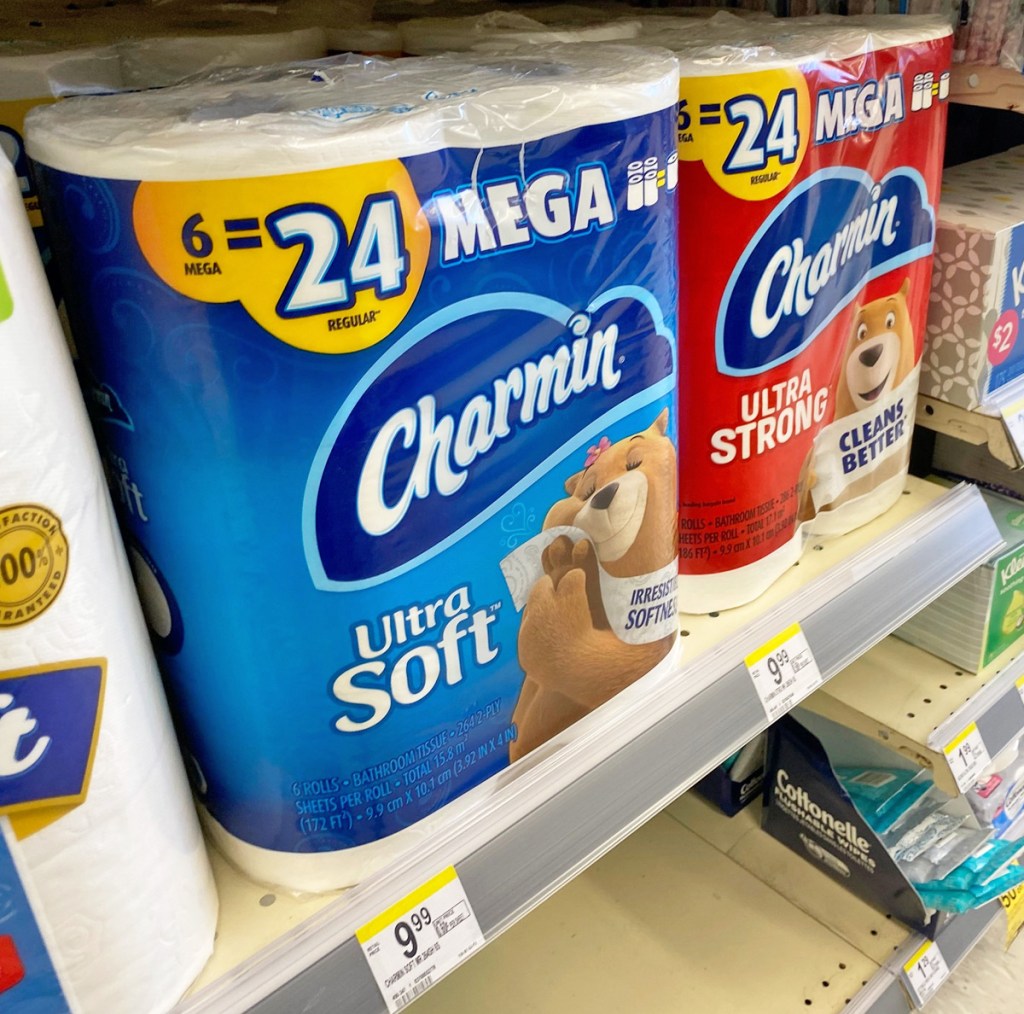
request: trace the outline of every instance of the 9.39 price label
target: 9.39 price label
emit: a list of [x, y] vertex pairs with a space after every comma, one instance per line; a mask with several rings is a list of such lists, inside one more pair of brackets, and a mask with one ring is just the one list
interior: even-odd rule
[[453, 867], [449, 867], [358, 930], [356, 935], [391, 1014], [404, 1008], [485, 942], [466, 894]]

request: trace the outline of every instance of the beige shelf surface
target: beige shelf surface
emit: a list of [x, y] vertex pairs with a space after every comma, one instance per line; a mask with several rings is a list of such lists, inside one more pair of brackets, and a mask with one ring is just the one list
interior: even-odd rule
[[910, 930], [853, 895], [805, 859], [760, 829], [761, 805], [758, 800], [730, 819], [692, 792], [670, 805], [666, 812], [797, 907], [881, 966], [912, 937]]
[[[825, 686], [803, 702], [803, 706], [880, 741], [920, 765], [932, 769], [936, 784], [945, 792], [955, 796], [959, 791], [941, 748], [973, 721], [980, 721], [990, 708], [1004, 708], [1003, 719], [1011, 709], [1020, 712], [1020, 723], [1024, 723], [1024, 711], [1014, 683], [1022, 668], [1017, 648], [996, 660], [991, 667], [976, 675], [890, 636], [852, 663]], [[1000, 742], [985, 742], [992, 756], [1006, 744], [1005, 734]], [[1024, 731], [1024, 724], [1017, 724], [1016, 732]]]
[[413, 1009], [419, 1014], [523, 1014], [560, 1014], [570, 1011], [610, 1014], [614, 1012], [733, 1014], [750, 1010], [755, 987], [758, 1014], [793, 1014], [798, 1010], [831, 1014], [842, 1010], [876, 971], [879, 964], [813, 919], [667, 814], [663, 812], [419, 1000]]
[[342, 892], [327, 893], [322, 895], [293, 895], [261, 885], [247, 878], [230, 864], [211, 846], [211, 859], [220, 902], [217, 932], [214, 952], [203, 972], [193, 985], [191, 993], [227, 974], [240, 963], [334, 901]]

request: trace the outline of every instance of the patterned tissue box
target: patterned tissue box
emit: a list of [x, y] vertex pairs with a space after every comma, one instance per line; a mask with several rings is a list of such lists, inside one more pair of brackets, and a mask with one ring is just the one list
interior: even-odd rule
[[921, 393], [971, 410], [984, 403], [992, 393], [1024, 373], [1024, 337], [1021, 333], [1024, 302], [1024, 146], [1003, 153], [948, 169], [944, 175], [938, 218], [932, 288], [920, 384]]

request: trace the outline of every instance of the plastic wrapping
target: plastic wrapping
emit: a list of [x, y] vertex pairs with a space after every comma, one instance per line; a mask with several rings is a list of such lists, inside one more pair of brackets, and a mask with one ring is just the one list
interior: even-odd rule
[[355, 23], [337, 27], [326, 27], [326, 43], [329, 54], [333, 54], [350, 52], [372, 56], [400, 56], [402, 51], [402, 41], [400, 32], [397, 26], [372, 23]]
[[119, 45], [124, 83], [129, 88], [152, 88], [173, 84], [187, 77], [221, 67], [254, 66], [321, 57], [327, 53], [327, 41], [323, 29], [315, 27], [290, 29], [264, 23], [259, 15], [249, 17], [211, 18], [197, 14], [181, 17], [161, 26], [160, 32], [125, 42]]
[[681, 59], [679, 149], [681, 330], [680, 399], [681, 421], [680, 606], [686, 612], [708, 612], [755, 599], [796, 561], [810, 538], [841, 534], [878, 516], [902, 494], [907, 468], [930, 278], [948, 92], [950, 29], [941, 18], [824, 18], [764, 22], [720, 15], [662, 39]]
[[30, 147], [67, 262], [69, 312], [90, 386], [110, 393], [96, 418], [126, 495], [124, 509], [196, 778], [217, 841], [252, 875], [309, 890], [353, 882], [429, 831], [430, 814], [549, 738], [666, 660], [676, 644], [675, 179], [649, 182], [646, 168], [673, 164], [678, 64], [667, 51], [565, 46], [536, 57], [339, 60], [224, 74], [179, 88], [54, 107], [31, 116]]
[[476, 17], [414, 19], [400, 24], [403, 52], [413, 55], [428, 55], [451, 51], [467, 51], [483, 44], [497, 44], [508, 47], [563, 43], [595, 43], [628, 40], [641, 34], [640, 20], [611, 20], [586, 25], [536, 21], [525, 15], [511, 12], [493, 11]]

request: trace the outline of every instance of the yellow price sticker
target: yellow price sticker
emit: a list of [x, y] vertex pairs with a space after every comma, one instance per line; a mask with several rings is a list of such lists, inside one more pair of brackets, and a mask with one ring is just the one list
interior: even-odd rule
[[774, 721], [789, 710], [822, 682], [822, 675], [799, 623], [794, 623], [744, 658], [744, 662], [770, 721]]
[[449, 866], [356, 931], [356, 938], [362, 949], [390, 1013], [396, 1014], [485, 943], [484, 938], [469, 900], [454, 868]]
[[1007, 925], [1005, 945], [1008, 949], [1019, 934], [1022, 926], [1024, 926], [1024, 884], [1011, 889], [999, 897], [1000, 904], [1003, 908], [1007, 918]]

